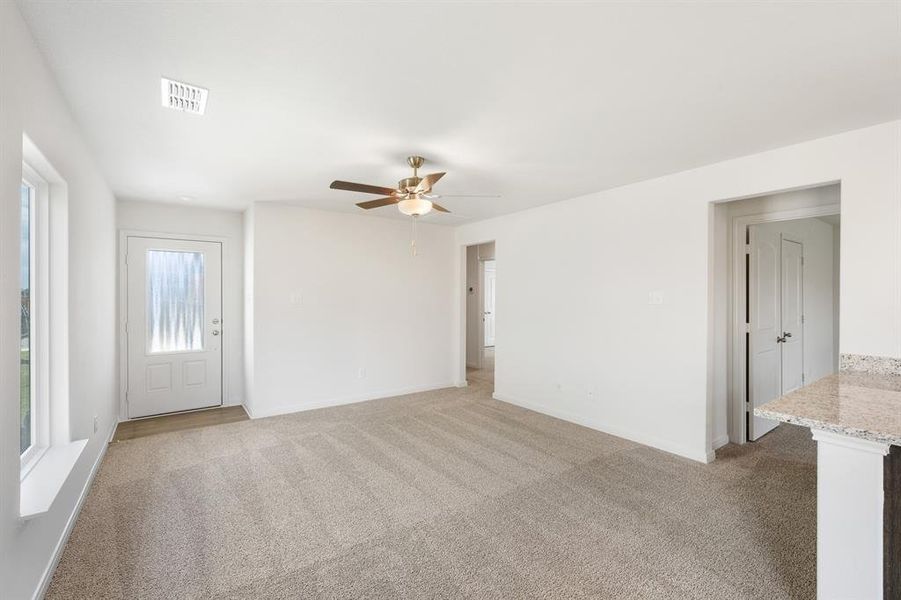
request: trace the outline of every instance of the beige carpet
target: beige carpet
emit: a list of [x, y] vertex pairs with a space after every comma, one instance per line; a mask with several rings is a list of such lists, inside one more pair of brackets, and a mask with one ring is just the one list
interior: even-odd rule
[[48, 598], [655, 598], [813, 598], [815, 593], [815, 448], [806, 431], [784, 425], [758, 443], [741, 448], [727, 447], [714, 464], [706, 466], [489, 399], [487, 384], [258, 420], [171, 433], [112, 444], [50, 586]]

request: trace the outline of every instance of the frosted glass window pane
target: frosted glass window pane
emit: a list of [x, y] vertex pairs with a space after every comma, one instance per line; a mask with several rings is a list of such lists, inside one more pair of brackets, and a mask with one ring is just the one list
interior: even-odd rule
[[204, 271], [203, 253], [189, 252], [147, 250], [147, 338], [150, 353], [203, 350]]

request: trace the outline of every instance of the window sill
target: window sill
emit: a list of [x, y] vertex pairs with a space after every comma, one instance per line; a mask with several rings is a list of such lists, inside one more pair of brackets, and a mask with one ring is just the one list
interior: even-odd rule
[[21, 482], [20, 495], [20, 519], [31, 519], [47, 513], [89, 440], [85, 439], [67, 444], [49, 447], [27, 474]]

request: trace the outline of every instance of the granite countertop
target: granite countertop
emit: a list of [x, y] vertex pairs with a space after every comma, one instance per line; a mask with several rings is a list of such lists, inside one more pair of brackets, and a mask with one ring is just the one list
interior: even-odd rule
[[836, 375], [831, 375], [754, 409], [753, 413], [757, 416], [874, 441], [901, 446], [901, 375], [891, 375], [860, 372], [843, 372]]

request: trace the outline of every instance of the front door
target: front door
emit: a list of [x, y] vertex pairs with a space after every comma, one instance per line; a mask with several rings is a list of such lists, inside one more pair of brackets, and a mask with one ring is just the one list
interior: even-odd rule
[[222, 405], [221, 243], [133, 236], [127, 238], [126, 270], [127, 284], [127, 392], [128, 418], [134, 418]]

